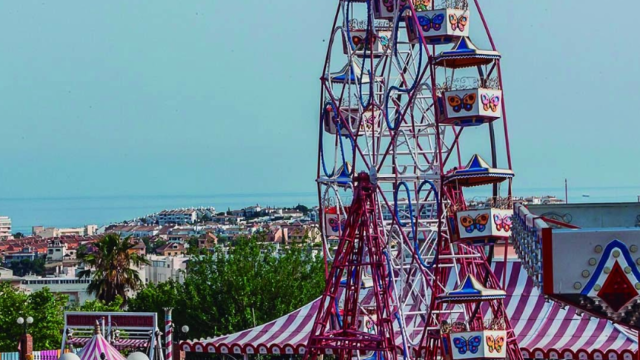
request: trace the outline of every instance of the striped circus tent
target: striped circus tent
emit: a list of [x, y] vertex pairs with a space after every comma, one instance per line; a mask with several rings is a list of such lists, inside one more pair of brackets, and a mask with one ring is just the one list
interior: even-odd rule
[[[494, 262], [493, 268], [498, 278], [502, 279], [503, 270], [507, 271], [507, 281], [505, 305], [525, 358], [568, 359], [584, 360], [588, 359], [601, 360], [633, 360], [638, 347], [636, 332], [624, 329], [606, 320], [579, 316], [573, 308], [567, 307], [563, 309], [556, 302], [547, 302], [534, 285], [519, 261], [513, 260], [506, 263], [499, 261]], [[320, 300], [316, 300], [289, 314], [263, 325], [232, 334], [213, 338], [186, 341], [179, 344], [182, 350], [192, 352], [240, 354], [304, 354], [307, 341]], [[407, 331], [421, 331], [422, 323], [417, 320]], [[396, 336], [396, 344], [402, 344], [399, 332]]]
[[[121, 339], [113, 342], [111, 345], [115, 348], [119, 350], [132, 349], [137, 349], [147, 347], [150, 341], [143, 339]], [[67, 344], [75, 346], [84, 346], [92, 340], [92, 338], [74, 338], [67, 341]]]
[[117, 351], [108, 341], [107, 339], [102, 336], [98, 322], [96, 322], [94, 334], [87, 344], [83, 347], [79, 354], [81, 360], [126, 360], [124, 356]]

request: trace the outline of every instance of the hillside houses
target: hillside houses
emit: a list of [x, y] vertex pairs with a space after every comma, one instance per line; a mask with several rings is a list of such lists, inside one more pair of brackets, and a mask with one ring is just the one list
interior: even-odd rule
[[[321, 241], [319, 225], [314, 221], [318, 211], [301, 206], [289, 209], [262, 206], [257, 205], [217, 214], [213, 208], [167, 210], [141, 218], [102, 227], [97, 230], [92, 227], [69, 235], [43, 237], [38, 236], [0, 241], [0, 266], [6, 268], [0, 276], [27, 291], [36, 291], [46, 286], [53, 292], [69, 295], [70, 303], [81, 303], [94, 297], [85, 290], [90, 279], [79, 279], [76, 274], [86, 266], [78, 258], [78, 251], [95, 252], [93, 243], [106, 234], [114, 233], [123, 238], [129, 238], [133, 245], [129, 251], [145, 256], [152, 263], [135, 268], [145, 283], [157, 283], [172, 279], [182, 282], [187, 264], [192, 257], [217, 248], [225, 255], [234, 245], [234, 241], [243, 237], [257, 236], [260, 242], [274, 245], [263, 250], [280, 253], [288, 247], [299, 245], [314, 245], [314, 252]], [[34, 231], [41, 235], [61, 234], [53, 228], [36, 227]], [[100, 235], [84, 236], [80, 234], [96, 232]]]

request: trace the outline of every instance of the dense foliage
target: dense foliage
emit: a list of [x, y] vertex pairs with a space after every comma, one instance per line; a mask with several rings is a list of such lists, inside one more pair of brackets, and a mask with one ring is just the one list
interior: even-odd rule
[[88, 292], [95, 295], [97, 299], [101, 300], [108, 304], [112, 302], [119, 296], [126, 301], [129, 289], [135, 291], [141, 287], [142, 282], [137, 269], [143, 264], [151, 263], [132, 249], [136, 244], [127, 237], [123, 239], [117, 234], [109, 233], [93, 244], [94, 250], [87, 253], [78, 253], [79, 258], [89, 267], [78, 274], [80, 278], [91, 278], [88, 288]]
[[[48, 288], [29, 294], [14, 287], [8, 282], [0, 282], [0, 352], [12, 352], [17, 351], [18, 341], [24, 330], [23, 325], [17, 324], [17, 317], [26, 318], [30, 316], [34, 319], [33, 324], [28, 325], [28, 332], [32, 335], [34, 350], [45, 350], [56, 349], [60, 347], [62, 330], [64, 325], [64, 319], [63, 314], [69, 298], [65, 295], [51, 293]], [[120, 311], [120, 307], [124, 299], [117, 296], [112, 303], [108, 305], [99, 300], [86, 301], [82, 306], [78, 306], [67, 310], [80, 311]]]
[[272, 245], [265, 245], [254, 239], [239, 239], [226, 255], [221, 248], [190, 262], [184, 283], [166, 282], [158, 285], [150, 284], [140, 291], [129, 303], [129, 311], [156, 311], [162, 319], [164, 306], [174, 307], [173, 316], [178, 329], [185, 324], [190, 327], [189, 338], [197, 338], [230, 333], [255, 326], [267, 322], [292, 311], [318, 297], [324, 288], [324, 265], [321, 256], [314, 257], [308, 248], [300, 247], [293, 247], [278, 255]]
[[23, 332], [23, 326], [17, 324], [17, 317], [26, 318], [30, 316], [34, 319], [33, 324], [29, 325], [29, 332], [33, 337], [34, 349], [55, 349], [60, 347], [61, 331], [64, 325], [63, 309], [68, 300], [66, 295], [53, 294], [46, 288], [42, 290], [28, 294], [15, 288], [8, 282], [0, 282], [0, 352], [10, 352], [17, 351], [18, 340]]
[[[227, 253], [221, 248], [216, 248], [213, 252], [194, 257], [188, 265], [188, 271], [182, 284], [170, 280], [156, 285], [151, 283], [142, 288], [135, 297], [128, 300], [127, 311], [157, 312], [160, 320], [164, 318], [163, 307], [174, 307], [173, 315], [177, 330], [176, 339], [186, 337], [179, 330], [184, 324], [189, 326], [188, 338], [198, 338], [234, 332], [262, 324], [297, 309], [320, 295], [324, 287], [324, 266], [321, 256], [314, 257], [308, 247], [293, 247], [278, 254], [273, 245], [266, 245], [256, 238], [237, 240]], [[32, 316], [35, 322], [29, 326], [29, 332], [34, 336], [34, 350], [56, 349], [60, 346], [64, 307], [68, 296], [51, 293], [48, 289], [28, 294], [14, 288], [7, 282], [0, 282], [0, 351], [16, 351], [17, 343], [23, 328], [15, 322], [18, 317]], [[109, 301], [100, 300], [86, 301], [82, 306], [71, 309], [77, 311], [118, 311], [123, 304], [123, 298], [117, 295]]]
[[19, 261], [15, 260], [10, 262], [6, 264], [6, 267], [12, 270], [15, 276], [23, 277], [32, 274], [36, 276], [43, 276], [45, 273], [45, 258], [35, 258], [34, 260], [28, 259], [22, 259]]

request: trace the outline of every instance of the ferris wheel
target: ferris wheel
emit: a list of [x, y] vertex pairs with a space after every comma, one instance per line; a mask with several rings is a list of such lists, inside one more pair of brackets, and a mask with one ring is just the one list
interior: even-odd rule
[[[441, 356], [449, 359], [500, 358], [522, 359], [502, 303], [504, 293], [490, 266], [494, 243], [507, 243], [511, 224], [511, 168], [499, 56], [477, 0], [471, 4], [463, 0], [338, 0], [321, 81], [317, 186], [320, 205], [320, 216], [328, 283], [307, 349], [312, 358], [324, 353], [345, 358], [435, 358]], [[489, 163], [477, 154], [468, 159], [462, 159], [462, 132], [471, 127], [485, 127]], [[469, 186], [486, 186], [491, 195], [477, 208], [470, 207], [464, 193]], [[473, 20], [484, 25], [473, 27], [485, 30], [476, 36], [488, 39], [492, 49], [482, 51], [471, 41], [470, 27]], [[506, 149], [500, 151], [496, 145], [496, 128], [503, 127]], [[497, 165], [498, 154], [506, 154], [507, 164], [501, 169]], [[391, 336], [392, 343], [378, 340]]]

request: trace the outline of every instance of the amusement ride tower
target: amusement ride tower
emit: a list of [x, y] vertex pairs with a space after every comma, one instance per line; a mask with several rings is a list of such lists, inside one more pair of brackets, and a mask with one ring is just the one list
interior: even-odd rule
[[[327, 261], [327, 283], [307, 346], [307, 358], [333, 354], [340, 359], [363, 358], [424, 358], [429, 359], [522, 358], [502, 300], [506, 295], [491, 268], [494, 244], [507, 244], [511, 226], [511, 165], [499, 56], [477, 0], [470, 4], [465, 0], [338, 0], [321, 82], [318, 171], [317, 181], [325, 257]], [[469, 160], [462, 158], [463, 132], [485, 140], [489, 162], [476, 154]], [[489, 50], [480, 50], [470, 39], [470, 26], [475, 20], [483, 26], [475, 26], [491, 45]], [[484, 186], [491, 195], [480, 204], [464, 199], [471, 186]], [[497, 128], [504, 130], [505, 151], [498, 151]], [[506, 155], [507, 166], [498, 169], [499, 154]]]

